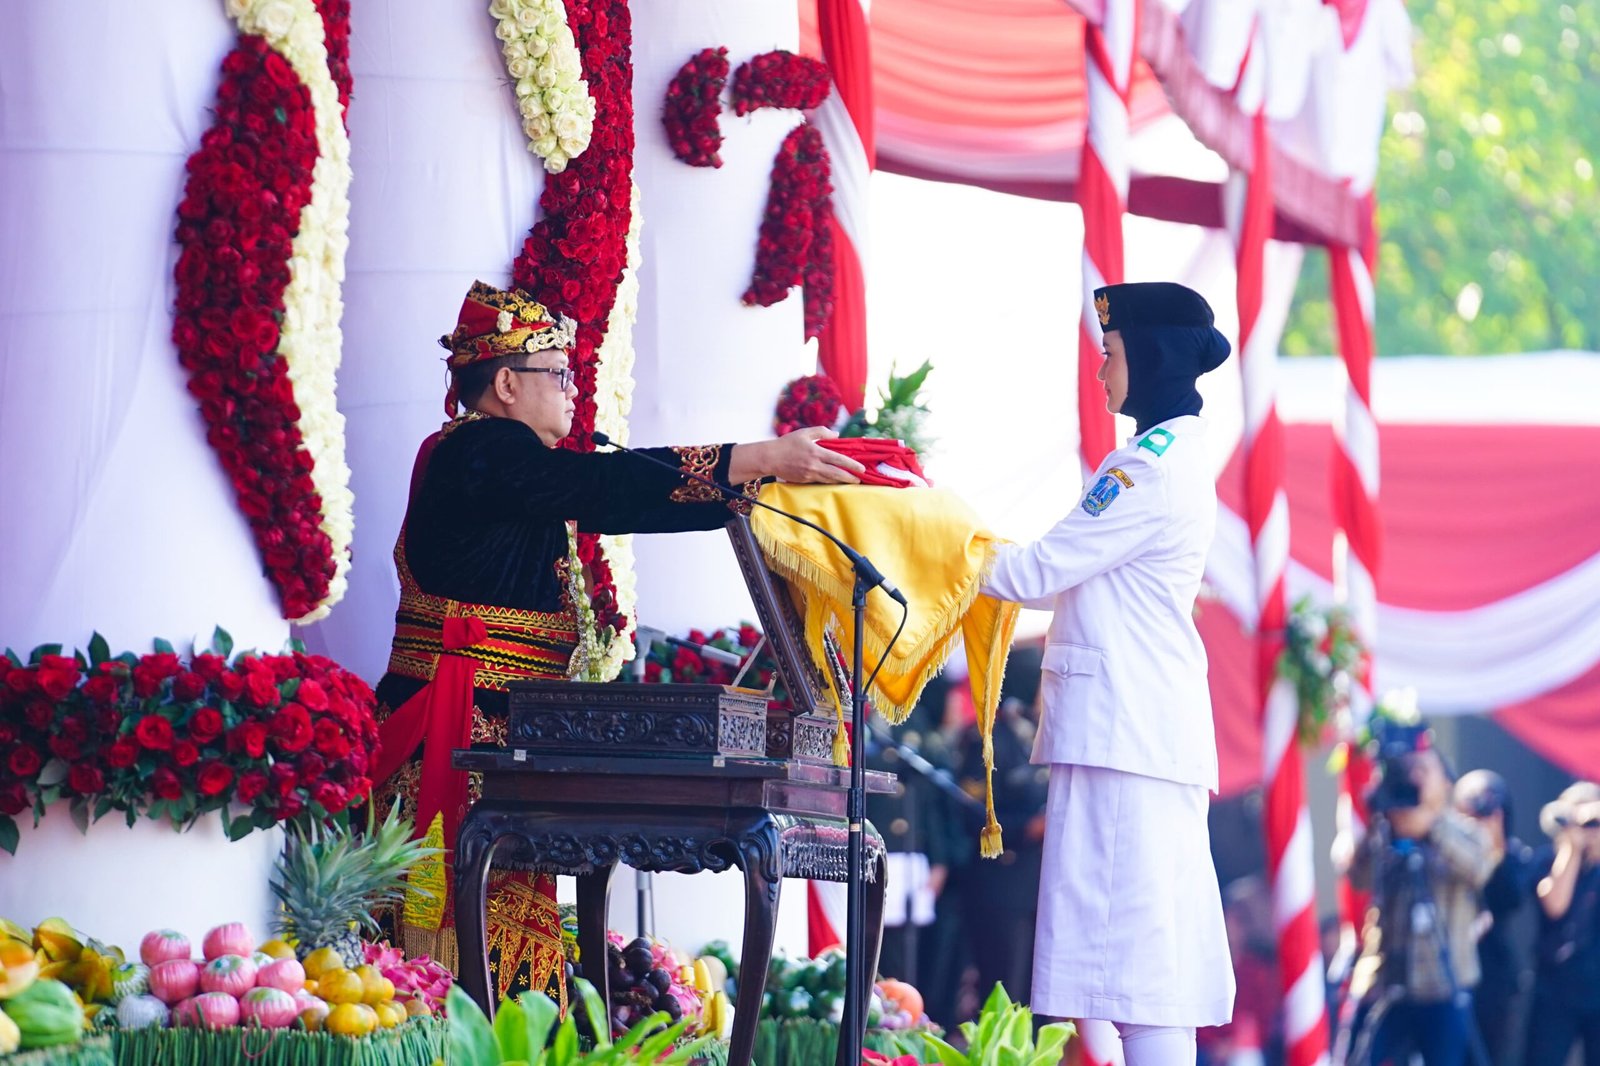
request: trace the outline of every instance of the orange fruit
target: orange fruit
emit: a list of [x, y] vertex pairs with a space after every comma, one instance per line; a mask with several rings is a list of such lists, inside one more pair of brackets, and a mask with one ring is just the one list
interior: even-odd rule
[[327, 1031], [335, 1034], [356, 1037], [363, 1037], [371, 1034], [378, 1025], [376, 1013], [370, 1008], [358, 1003], [340, 1003], [332, 1008], [323, 1024]]
[[393, 1000], [395, 990], [392, 981], [384, 977], [381, 971], [376, 966], [365, 965], [357, 967], [354, 971], [363, 983], [363, 993], [361, 1001], [370, 1005], [375, 1005]]
[[403, 1005], [409, 1017], [423, 1017], [432, 1015], [432, 1011], [426, 1001], [419, 997], [414, 997], [405, 1001]]
[[374, 1009], [378, 1015], [380, 1027], [387, 1029], [393, 1028], [405, 1022], [408, 1018], [406, 1007], [392, 1000], [376, 1004]]
[[294, 948], [281, 938], [272, 938], [260, 945], [257, 950], [277, 960], [295, 958], [296, 954]]
[[343, 969], [331, 969], [323, 972], [318, 981], [317, 995], [330, 1004], [356, 1004], [362, 1001], [365, 990], [362, 980], [355, 972]]
[[337, 951], [331, 947], [323, 947], [315, 950], [305, 957], [302, 961], [308, 978], [319, 979], [324, 971], [344, 968], [344, 961]]

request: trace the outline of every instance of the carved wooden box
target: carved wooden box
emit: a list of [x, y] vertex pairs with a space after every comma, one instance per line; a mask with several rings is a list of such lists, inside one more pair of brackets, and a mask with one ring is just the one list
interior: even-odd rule
[[592, 755], [716, 755], [756, 757], [767, 756], [768, 736], [767, 699], [763, 692], [706, 684], [585, 683], [566, 681], [519, 682], [510, 687], [507, 745], [535, 752]]

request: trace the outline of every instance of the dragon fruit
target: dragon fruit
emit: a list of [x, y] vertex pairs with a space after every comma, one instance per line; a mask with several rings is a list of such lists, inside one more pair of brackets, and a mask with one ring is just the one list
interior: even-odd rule
[[240, 1002], [232, 996], [219, 992], [207, 992], [183, 1001], [174, 1008], [173, 1015], [174, 1022], [179, 1025], [209, 1028], [219, 1028], [237, 1025], [240, 1019]]
[[205, 993], [224, 993], [237, 999], [255, 986], [257, 975], [256, 965], [247, 958], [237, 955], [223, 954], [207, 962], [200, 972], [199, 987]]
[[237, 955], [248, 959], [254, 951], [254, 942], [251, 935], [242, 923], [234, 922], [217, 926], [206, 933], [203, 943], [203, 952], [205, 959], [209, 961], [225, 955]]
[[199, 980], [199, 965], [188, 958], [160, 961], [152, 967], [148, 980], [150, 991], [154, 996], [170, 1006], [195, 995]]
[[426, 1005], [430, 1013], [437, 1013], [455, 979], [449, 970], [425, 955], [407, 960], [402, 951], [386, 944], [364, 944], [365, 963], [378, 968], [384, 977], [394, 984], [396, 1000], [417, 999]]
[[260, 987], [249, 990], [242, 998], [240, 1004], [241, 1018], [246, 1021], [253, 1021], [267, 1028], [286, 1028], [294, 1022], [301, 1010], [294, 996], [278, 988]]

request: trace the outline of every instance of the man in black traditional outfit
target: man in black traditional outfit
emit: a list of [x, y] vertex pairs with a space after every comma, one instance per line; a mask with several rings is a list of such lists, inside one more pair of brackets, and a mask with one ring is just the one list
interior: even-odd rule
[[[400, 798], [415, 817], [418, 832], [446, 850], [444, 862], [412, 873], [412, 882], [433, 892], [409, 896], [397, 922], [408, 955], [427, 954], [459, 971], [451, 910], [451, 848], [477, 784], [450, 767], [450, 748], [504, 742], [509, 681], [575, 677], [583, 671], [583, 573], [573, 544], [576, 531], [609, 534], [717, 529], [730, 518], [729, 503], [704, 484], [629, 453], [580, 453], [555, 447], [571, 429], [577, 391], [568, 358], [576, 328], [519, 290], [501, 291], [477, 282], [462, 305], [455, 330], [439, 341], [450, 353], [449, 422], [422, 443], [414, 466], [408, 510], [394, 551], [402, 591], [389, 667], [377, 689], [382, 721], [382, 753], [374, 774], [385, 800]], [[553, 877], [497, 869], [491, 874], [488, 943], [501, 995], [532, 987], [560, 992], [562, 953]], [[812, 429], [757, 443], [649, 449], [672, 468], [752, 490], [766, 476], [798, 482], [854, 482], [862, 466], [815, 443], [831, 431]]]

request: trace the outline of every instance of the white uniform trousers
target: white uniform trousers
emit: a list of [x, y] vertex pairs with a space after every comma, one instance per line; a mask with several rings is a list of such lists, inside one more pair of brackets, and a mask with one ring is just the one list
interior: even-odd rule
[[1052, 763], [1035, 947], [1032, 1009], [1048, 1016], [1161, 1026], [1203, 1027], [1226, 1023], [1232, 1016], [1235, 986], [1216, 877], [1209, 850], [1207, 789], [1098, 767]]

